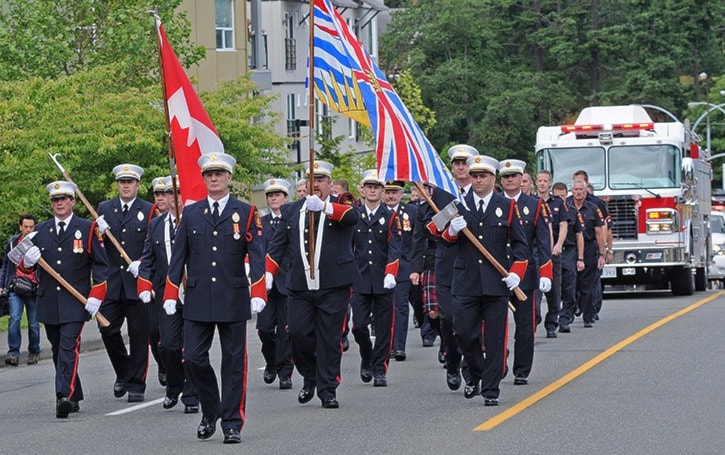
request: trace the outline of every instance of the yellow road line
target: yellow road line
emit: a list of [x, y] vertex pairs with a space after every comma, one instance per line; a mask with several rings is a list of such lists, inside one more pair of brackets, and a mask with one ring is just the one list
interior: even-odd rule
[[486, 421], [474, 429], [474, 431], [488, 431], [531, 406], [575, 379], [624, 348], [651, 332], [669, 322], [721, 296], [725, 295], [725, 291], [720, 291], [664, 318], [656, 322], [614, 345], [564, 376], [506, 410]]

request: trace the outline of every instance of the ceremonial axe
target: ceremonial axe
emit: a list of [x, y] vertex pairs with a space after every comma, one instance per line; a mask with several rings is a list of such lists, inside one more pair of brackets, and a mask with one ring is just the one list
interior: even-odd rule
[[[458, 204], [461, 202], [455, 199], [433, 216], [432, 219], [438, 231], [444, 231], [447, 225], [454, 217], [458, 216]], [[462, 231], [471, 242], [496, 269], [502, 276], [507, 277], [509, 273], [486, 249], [467, 227]], [[526, 296], [520, 288], [518, 287], [512, 289], [518, 300], [522, 301], [526, 300]], [[434, 210], [438, 209], [432, 204], [432, 200], [429, 200], [429, 203]], [[427, 192], [423, 194], [427, 197]]]
[[[57, 281], [69, 292], [85, 306], [87, 303], [87, 298], [80, 293], [57, 272], [41, 257], [38, 261], [39, 265]], [[32, 239], [38, 232], [34, 232], [24, 237], [18, 245], [9, 252], [7, 256], [14, 264], [19, 265], [23, 259], [26, 252], [33, 246]], [[98, 311], [96, 318], [102, 327], [108, 327], [111, 323]]]

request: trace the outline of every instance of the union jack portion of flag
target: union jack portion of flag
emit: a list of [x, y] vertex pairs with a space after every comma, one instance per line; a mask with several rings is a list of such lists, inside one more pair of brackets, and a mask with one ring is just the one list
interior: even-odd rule
[[376, 159], [381, 180], [399, 180], [431, 183], [455, 196], [458, 192], [451, 174], [391, 85], [356, 36], [352, 33], [345, 20], [334, 8], [330, 0], [314, 0], [314, 59], [315, 89], [318, 97], [327, 103], [332, 109], [349, 116], [346, 111], [359, 111], [361, 107], [367, 114], [376, 142]]

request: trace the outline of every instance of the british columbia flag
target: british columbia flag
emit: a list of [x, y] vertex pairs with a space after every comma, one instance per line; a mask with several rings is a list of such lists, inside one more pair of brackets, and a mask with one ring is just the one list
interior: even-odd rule
[[457, 187], [450, 172], [409, 112], [391, 85], [358, 39], [352, 32], [343, 17], [334, 8], [330, 0], [314, 0], [314, 83], [316, 95], [332, 109], [357, 121], [372, 127], [376, 145], [376, 159], [381, 180], [398, 180], [431, 183], [453, 194], [458, 194]]

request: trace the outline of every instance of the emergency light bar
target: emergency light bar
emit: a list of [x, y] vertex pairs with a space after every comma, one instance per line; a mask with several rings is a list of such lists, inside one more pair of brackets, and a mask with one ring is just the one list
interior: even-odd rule
[[583, 133], [595, 131], [629, 131], [650, 130], [654, 129], [654, 123], [650, 122], [646, 123], [627, 123], [607, 125], [600, 124], [580, 125], [562, 125], [561, 128], [562, 133]]

